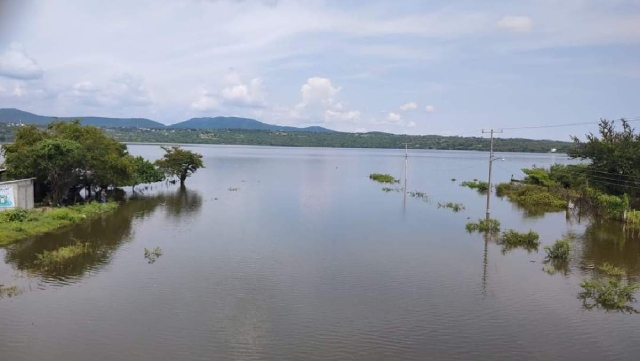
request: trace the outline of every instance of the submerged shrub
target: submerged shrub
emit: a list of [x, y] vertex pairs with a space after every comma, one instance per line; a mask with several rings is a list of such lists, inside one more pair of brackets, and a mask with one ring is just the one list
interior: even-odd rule
[[614, 266], [608, 263], [604, 263], [596, 268], [607, 276], [601, 277], [594, 276], [590, 279], [584, 280], [580, 285], [583, 290], [577, 297], [583, 301], [583, 305], [586, 309], [601, 308], [610, 311], [615, 311], [639, 313], [630, 305], [636, 301], [635, 295], [640, 289], [640, 284], [624, 278], [625, 270]]
[[600, 271], [609, 276], [620, 277], [624, 276], [626, 274], [624, 270], [622, 268], [616, 267], [606, 262], [597, 267], [599, 271]]
[[459, 212], [466, 209], [465, 208], [464, 205], [460, 203], [448, 202], [444, 203], [438, 203], [438, 208], [446, 208], [450, 209], [455, 213]]
[[558, 240], [551, 246], [545, 246], [544, 249], [547, 254], [547, 258], [551, 260], [568, 260], [570, 254], [571, 248], [568, 239], [561, 239], [563, 240]]
[[16, 286], [5, 286], [0, 284], [0, 299], [1, 299], [5, 297], [9, 298], [13, 297], [22, 293], [22, 290], [20, 289]]
[[478, 190], [480, 192], [484, 192], [488, 191], [489, 187], [489, 183], [487, 182], [481, 181], [477, 181], [477, 179], [473, 179], [475, 180], [471, 182], [467, 181], [463, 181], [460, 185], [461, 186], [469, 188]]
[[391, 183], [391, 184], [395, 183], [399, 183], [400, 181], [389, 174], [372, 173], [369, 176], [370, 179], [376, 181], [380, 183]]
[[426, 202], [428, 201], [428, 196], [425, 194], [427, 193], [416, 191], [412, 191], [407, 193], [412, 197], [415, 198], [420, 199]]
[[497, 243], [503, 246], [503, 254], [513, 249], [518, 248], [522, 248], [528, 251], [528, 252], [537, 251], [538, 247], [540, 243], [539, 238], [539, 234], [531, 230], [526, 233], [521, 233], [514, 230], [509, 230], [504, 232], [502, 236]]
[[506, 183], [502, 183], [496, 186], [496, 194], [500, 197], [506, 196], [509, 200], [526, 206], [548, 207], [554, 209], [561, 210], [565, 208], [567, 204], [565, 197], [563, 194], [564, 190], [549, 188], [537, 185], [529, 184]]
[[465, 225], [466, 229], [468, 233], [477, 232], [496, 233], [500, 232], [500, 222], [495, 219], [479, 219], [477, 223], [470, 222]]
[[41, 254], [36, 255], [37, 258], [35, 264], [40, 268], [44, 270], [50, 270], [63, 267], [70, 261], [77, 257], [81, 256], [90, 252], [89, 245], [86, 243], [78, 243], [73, 245], [61, 247], [52, 251], [45, 251]]

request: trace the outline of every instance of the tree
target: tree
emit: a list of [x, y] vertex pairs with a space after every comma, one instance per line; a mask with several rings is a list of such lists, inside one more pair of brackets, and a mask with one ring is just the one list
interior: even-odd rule
[[175, 177], [179, 178], [181, 185], [184, 185], [186, 178], [189, 177], [199, 169], [204, 167], [202, 160], [202, 155], [191, 151], [185, 150], [177, 146], [173, 146], [171, 147], [161, 147], [165, 152], [165, 153], [162, 159], [157, 160], [155, 164], [169, 177]]
[[161, 181], [165, 179], [164, 173], [160, 170], [152, 163], [140, 156], [130, 158], [132, 167], [130, 184], [134, 189], [137, 184], [153, 183]]
[[618, 195], [628, 194], [636, 196], [640, 195], [640, 135], [635, 133], [635, 129], [625, 120], [621, 118], [622, 130], [616, 130], [615, 121], [602, 119], [599, 126], [599, 136], [592, 133], [587, 134], [585, 142], [574, 136], [572, 138], [576, 147], [569, 153], [572, 158], [590, 159], [591, 163], [586, 168], [585, 173], [591, 185], [611, 194]]

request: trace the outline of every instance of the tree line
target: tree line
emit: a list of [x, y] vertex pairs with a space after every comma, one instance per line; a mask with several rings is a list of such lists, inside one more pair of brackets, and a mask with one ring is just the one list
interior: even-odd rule
[[[182, 183], [198, 169], [203, 167], [202, 155], [176, 147], [164, 147], [165, 155], [154, 163], [139, 156], [134, 156], [128, 153], [127, 146], [107, 135], [102, 129], [91, 126], [82, 126], [79, 120], [69, 122], [54, 121], [45, 128], [39, 128], [32, 125], [18, 128], [13, 143], [1, 145], [0, 152], [5, 159], [2, 167], [6, 167], [6, 178], [11, 179], [35, 178], [36, 198], [52, 205], [60, 205], [73, 203], [78, 199], [91, 199], [99, 190], [157, 182], [170, 178], [177, 178]], [[79, 196], [84, 189], [86, 197]]]

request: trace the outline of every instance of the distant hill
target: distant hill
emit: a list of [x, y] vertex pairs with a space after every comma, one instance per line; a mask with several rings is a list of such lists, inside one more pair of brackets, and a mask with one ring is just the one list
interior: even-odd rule
[[261, 130], [291, 132], [303, 132], [326, 133], [334, 131], [318, 126], [313, 126], [302, 128], [287, 126], [281, 126], [263, 123], [257, 120], [253, 119], [237, 117], [216, 117], [194, 118], [168, 126], [152, 120], [143, 118], [118, 118], [75, 116], [77, 117], [58, 117], [38, 115], [17, 109], [0, 109], [0, 123], [17, 123], [41, 125], [46, 125], [55, 119], [66, 121], [77, 119], [81, 119], [83, 125], [90, 125], [102, 127], [125, 127], [148, 128], [163, 128], [167, 127], [177, 129], [226, 129], [249, 130]]
[[175, 124], [169, 126], [169, 127], [179, 129], [229, 129], [252, 130], [264, 130], [275, 131], [294, 132], [298, 131], [324, 133], [334, 131], [318, 126], [313, 126], [302, 128], [287, 126], [281, 126], [264, 123], [254, 119], [235, 117], [206, 117], [202, 118], [194, 118]]
[[116, 118], [79, 116], [73, 117], [64, 117], [42, 116], [16, 109], [0, 109], [0, 122], [5, 123], [17, 123], [43, 125], [50, 123], [54, 119], [65, 121], [76, 119], [81, 119], [83, 125], [90, 125], [102, 127], [131, 127], [154, 128], [164, 128], [165, 125], [149, 119], [141, 118]]

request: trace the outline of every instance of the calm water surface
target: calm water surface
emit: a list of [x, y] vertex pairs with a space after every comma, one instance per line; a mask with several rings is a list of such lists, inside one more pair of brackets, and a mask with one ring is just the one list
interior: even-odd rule
[[[579, 282], [590, 274], [588, 266], [606, 261], [629, 270], [634, 277], [640, 276], [640, 238], [617, 225], [591, 225], [588, 220], [567, 219], [564, 212], [540, 215], [494, 197], [492, 212], [505, 228], [539, 232], [544, 246], [565, 235], [573, 233], [573, 258], [568, 268], [551, 275], [543, 270], [544, 251], [514, 250], [504, 254], [500, 246], [464, 231], [465, 222], [483, 217], [485, 197], [458, 185], [461, 180], [486, 179], [487, 154], [474, 152], [410, 151], [408, 190], [428, 193], [429, 202], [381, 190], [382, 186], [367, 179], [371, 172], [391, 173], [399, 177], [405, 172], [403, 150], [299, 149], [253, 147], [205, 146], [188, 148], [203, 154], [206, 167], [188, 180], [186, 189], [159, 183], [125, 204], [113, 214], [58, 234], [32, 239], [0, 250], [0, 284], [20, 286], [21, 295], [0, 299], [0, 360], [513, 360], [565, 359], [570, 360], [637, 360], [640, 354], [640, 316], [582, 309]], [[35, 266], [36, 254], [79, 241], [90, 242], [94, 252], [55, 272], [41, 272]], [[522, 176], [520, 168], [568, 161], [563, 155], [501, 154], [506, 160], [494, 163], [496, 181]], [[162, 155], [158, 146], [130, 146], [130, 152], [155, 159]], [[163, 255], [152, 265], [143, 257], [145, 248], [161, 247]], [[467, 210], [457, 213], [436, 207], [438, 202], [462, 202]]]

